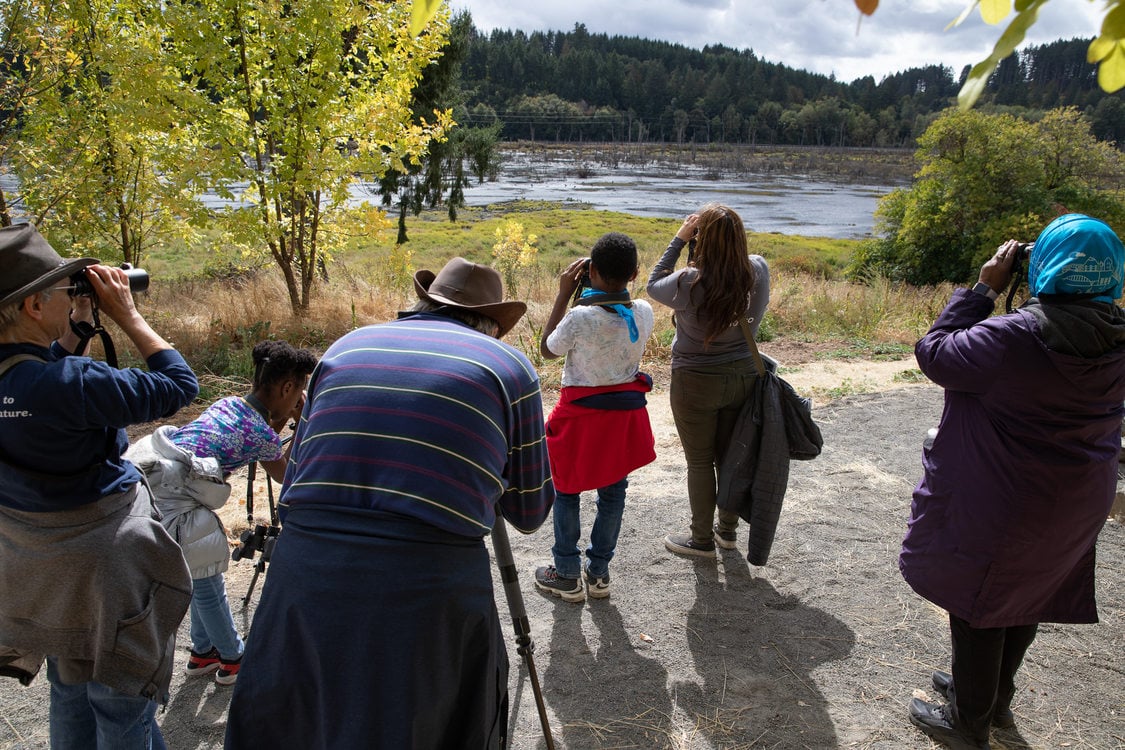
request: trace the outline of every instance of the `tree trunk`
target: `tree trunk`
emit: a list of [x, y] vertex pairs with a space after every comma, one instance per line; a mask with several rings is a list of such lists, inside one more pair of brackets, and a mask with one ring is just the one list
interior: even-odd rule
[[398, 229], [396, 244], [400, 245], [408, 242], [407, 230], [406, 226], [408, 205], [406, 200], [400, 200], [399, 208]]
[[283, 261], [281, 253], [274, 246], [270, 248], [282, 271], [290, 301], [292, 312], [299, 313], [301, 309], [301, 290], [294, 272], [292, 262], [287, 260]]

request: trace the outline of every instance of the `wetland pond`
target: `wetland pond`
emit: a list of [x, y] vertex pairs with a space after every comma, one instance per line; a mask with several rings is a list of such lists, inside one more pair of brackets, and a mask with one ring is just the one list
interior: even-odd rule
[[[850, 239], [871, 237], [878, 199], [908, 182], [878, 184], [873, 178], [840, 177], [795, 169], [773, 169], [764, 172], [663, 159], [635, 160], [587, 158], [577, 151], [535, 152], [504, 150], [497, 178], [478, 184], [474, 178], [464, 192], [467, 205], [474, 207], [521, 200], [554, 202], [642, 216], [681, 218], [710, 202], [721, 202], [737, 211], [750, 231]], [[378, 204], [380, 200], [371, 183], [359, 182], [351, 187], [353, 202], [367, 201]], [[209, 209], [250, 205], [244, 201], [223, 199], [212, 192], [204, 195], [203, 202]], [[19, 186], [13, 175], [0, 172], [0, 185], [9, 196], [15, 194]], [[248, 189], [248, 185], [234, 185], [235, 195]]]
[[475, 207], [516, 200], [572, 202], [596, 209], [646, 216], [680, 218], [710, 202], [719, 202], [737, 211], [750, 231], [854, 239], [871, 237], [878, 200], [901, 185], [874, 184], [805, 174], [758, 173], [719, 174], [712, 168], [663, 162], [607, 165], [580, 165], [571, 160], [507, 152], [497, 179], [479, 184], [474, 181], [465, 191], [466, 204]]

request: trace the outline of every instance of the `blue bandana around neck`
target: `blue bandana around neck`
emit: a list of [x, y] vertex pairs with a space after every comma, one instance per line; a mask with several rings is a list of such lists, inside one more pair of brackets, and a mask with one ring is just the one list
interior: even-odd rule
[[1028, 265], [1028, 287], [1032, 296], [1053, 295], [1083, 295], [1096, 301], [1113, 303], [1122, 296], [1125, 265], [1125, 247], [1110, 227], [1102, 221], [1080, 214], [1067, 214], [1054, 220], [1041, 232], [1032, 249]]
[[624, 319], [627, 325], [631, 344], [639, 339], [639, 331], [635, 322], [633, 309], [625, 304], [629, 302], [630, 298], [628, 291], [620, 292], [603, 292], [590, 288], [586, 288], [582, 292], [575, 304], [580, 305], [596, 305], [611, 309]]

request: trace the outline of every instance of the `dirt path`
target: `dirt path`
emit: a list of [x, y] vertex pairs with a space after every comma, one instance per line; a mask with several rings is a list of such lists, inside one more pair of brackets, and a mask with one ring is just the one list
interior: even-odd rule
[[[932, 385], [903, 383], [913, 361], [890, 363], [812, 363], [787, 370], [786, 377], [802, 391], [814, 393], [827, 446], [818, 460], [793, 465], [785, 506], [768, 566], [749, 567], [744, 550], [723, 553], [718, 561], [689, 560], [667, 554], [661, 541], [665, 533], [687, 529], [684, 463], [669, 411], [665, 377], [649, 402], [658, 445], [656, 462], [633, 475], [617, 556], [612, 565], [613, 596], [576, 606], [538, 594], [529, 582], [532, 569], [550, 559], [551, 524], [529, 536], [511, 535], [555, 746], [575, 750], [599, 748], [874, 748], [892, 750], [934, 747], [906, 721], [906, 706], [911, 695], [927, 688], [930, 670], [948, 668], [949, 648], [946, 614], [914, 595], [898, 575], [896, 560], [913, 487], [920, 473], [920, 440], [940, 415], [941, 391]], [[1015, 704], [1018, 732], [993, 733], [993, 748], [1125, 748], [1125, 529], [1111, 519], [1099, 541], [1098, 592], [1102, 622], [1095, 626], [1044, 626], [1021, 673]], [[172, 700], [160, 720], [171, 750], [220, 747], [230, 692], [209, 681], [183, 679], [187, 634], [183, 627]], [[41, 679], [25, 690], [9, 680], [0, 682], [0, 748], [46, 748], [46, 681]], [[510, 643], [513, 745], [518, 750], [545, 748], [527, 673]], [[252, 565], [233, 563], [227, 581], [238, 619], [249, 624], [238, 600], [247, 591]], [[231, 501], [226, 517], [245, 525], [245, 511]], [[507, 607], [500, 599], [501, 619], [507, 624]]]

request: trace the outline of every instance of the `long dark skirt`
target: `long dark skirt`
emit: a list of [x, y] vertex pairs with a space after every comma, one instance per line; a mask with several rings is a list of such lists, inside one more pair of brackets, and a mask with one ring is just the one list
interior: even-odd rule
[[498, 748], [506, 728], [508, 659], [494, 601], [489, 557], [483, 541], [457, 536], [390, 514], [334, 509], [292, 509], [274, 551], [231, 702], [225, 745], [228, 749], [298, 748], [302, 750], [373, 748], [400, 749]]

